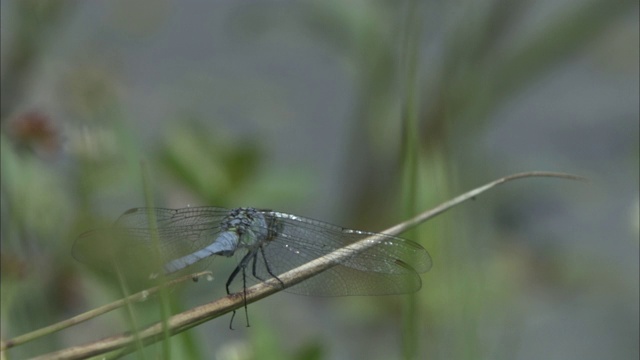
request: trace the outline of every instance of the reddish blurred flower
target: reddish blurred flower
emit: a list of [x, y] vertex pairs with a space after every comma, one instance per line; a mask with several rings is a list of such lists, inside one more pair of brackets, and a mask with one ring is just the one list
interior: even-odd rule
[[50, 117], [42, 112], [34, 111], [30, 111], [19, 115], [10, 121], [9, 128], [9, 133], [19, 147], [26, 148], [41, 155], [53, 155], [59, 151], [60, 147], [59, 135], [56, 128], [54, 128]]

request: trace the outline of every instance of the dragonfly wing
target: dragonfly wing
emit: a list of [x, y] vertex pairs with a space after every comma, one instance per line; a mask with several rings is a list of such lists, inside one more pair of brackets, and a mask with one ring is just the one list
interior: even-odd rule
[[[320, 221], [282, 213], [271, 212], [267, 214], [274, 217], [276, 225], [275, 235], [264, 244], [262, 252], [257, 254], [256, 265], [256, 274], [260, 279], [271, 278], [270, 272], [277, 275], [295, 268], [301, 265], [331, 253], [340, 259], [336, 265], [286, 290], [298, 294], [324, 296], [394, 294], [417, 291], [422, 284], [418, 273], [428, 271], [431, 266], [431, 260], [427, 251], [415, 242], [392, 236], [346, 229]], [[370, 237], [376, 237], [369, 247], [356, 253], [343, 248], [348, 245]]]
[[[143, 263], [152, 263], [154, 247], [154, 243], [150, 226], [147, 208], [136, 208], [127, 211], [117, 220], [112, 228], [91, 231], [83, 234], [76, 241], [73, 248], [73, 255], [77, 260], [102, 269], [112, 270], [114, 260], [126, 267], [134, 268]], [[183, 257], [206, 247], [214, 241], [220, 233], [219, 225], [224, 216], [228, 213], [227, 209], [207, 207], [192, 207], [194, 208], [173, 209], [155, 208], [151, 210], [156, 219], [158, 246], [157, 253], [160, 264], [153, 264], [148, 266], [157, 267], [171, 260]]]

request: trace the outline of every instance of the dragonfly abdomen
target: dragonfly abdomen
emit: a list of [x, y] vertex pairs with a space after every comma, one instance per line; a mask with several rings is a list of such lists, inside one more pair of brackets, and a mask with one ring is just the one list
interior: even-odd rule
[[238, 244], [239, 238], [238, 234], [232, 231], [226, 231], [219, 235], [209, 246], [168, 262], [164, 266], [165, 274], [170, 274], [183, 269], [201, 260], [213, 255], [220, 255], [228, 257], [234, 254]]

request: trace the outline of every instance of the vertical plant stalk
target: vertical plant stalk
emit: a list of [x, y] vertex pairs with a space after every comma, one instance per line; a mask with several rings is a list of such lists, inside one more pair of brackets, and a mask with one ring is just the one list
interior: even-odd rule
[[126, 314], [125, 318], [129, 320], [129, 325], [132, 330], [135, 348], [139, 350], [141, 360], [145, 360], [146, 358], [144, 350], [144, 345], [141, 339], [138, 335], [138, 329], [140, 328], [135, 315], [133, 308], [132, 302], [128, 300], [130, 296], [129, 291], [127, 284], [120, 267], [118, 263], [114, 261], [113, 264], [116, 271], [118, 281], [125, 300], [124, 304], [126, 310]]
[[[145, 202], [147, 209], [148, 224], [149, 224], [152, 243], [152, 248], [153, 264], [160, 264], [160, 243], [157, 226], [157, 220], [153, 208], [155, 207], [152, 188], [147, 164], [144, 160], [140, 162]], [[158, 275], [159, 284], [160, 310], [161, 322], [163, 326], [163, 334], [166, 341], [162, 341], [163, 358], [168, 359], [171, 353], [171, 341], [169, 341], [171, 335], [168, 330], [167, 324], [167, 320], [170, 315], [169, 301], [169, 297], [166, 286], [166, 278], [164, 273], [160, 272]]]
[[[403, 170], [403, 203], [407, 214], [416, 213], [419, 169], [420, 163], [419, 158], [423, 154], [419, 148], [418, 110], [416, 105], [418, 94], [418, 64], [421, 33], [423, 22], [423, 12], [418, 9], [422, 5], [419, 1], [413, 0], [406, 4], [406, 19], [402, 42], [403, 46], [401, 51], [404, 79], [404, 91], [402, 111], [401, 115], [403, 127], [401, 144], [405, 145], [402, 150]], [[418, 324], [417, 320], [419, 316], [416, 294], [409, 294], [406, 298], [406, 304], [403, 308], [402, 345], [403, 358], [408, 359], [415, 358], [418, 350], [419, 338]]]

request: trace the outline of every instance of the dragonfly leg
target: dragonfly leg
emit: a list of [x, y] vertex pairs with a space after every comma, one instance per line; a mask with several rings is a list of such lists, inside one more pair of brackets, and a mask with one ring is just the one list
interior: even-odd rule
[[[282, 287], [284, 288], [284, 283], [274, 274], [270, 268], [269, 264], [266, 257], [264, 253], [264, 249], [261, 245], [260, 247], [260, 251], [262, 255], [263, 260], [268, 273], [279, 282]], [[254, 266], [253, 271], [254, 271], [253, 275], [255, 276], [255, 258], [254, 261]]]
[[[243, 295], [244, 305], [246, 317], [247, 327], [249, 327], [248, 314], [246, 294], [246, 267], [248, 263], [251, 259], [255, 257], [256, 253], [255, 251], [250, 251], [243, 257], [238, 265], [233, 271], [229, 277], [225, 285], [227, 294], [230, 295], [230, 286], [240, 271], [242, 271], [243, 285]], [[232, 317], [230, 323], [230, 329], [234, 329], [232, 327], [233, 319], [235, 318], [236, 310], [232, 310]]]
[[[229, 287], [232, 282], [237, 275], [240, 269], [241, 264], [240, 266], [239, 264], [233, 271], [229, 277], [225, 285], [227, 294], [230, 295], [230, 291]], [[236, 310], [232, 310], [232, 315], [229, 326], [230, 329], [233, 330], [232, 324], [236, 314]]]
[[266, 280], [264, 279], [257, 274], [257, 256], [253, 258], [252, 263], [252, 275], [257, 279], [263, 282]]
[[237, 275], [240, 270], [242, 265], [240, 264], [235, 268], [229, 277], [225, 285], [227, 294], [230, 295], [231, 293], [229, 288], [231, 284]]
[[248, 315], [247, 299], [246, 294], [246, 266], [242, 268], [243, 288], [244, 307], [245, 311], [246, 323], [247, 327], [250, 327]]

